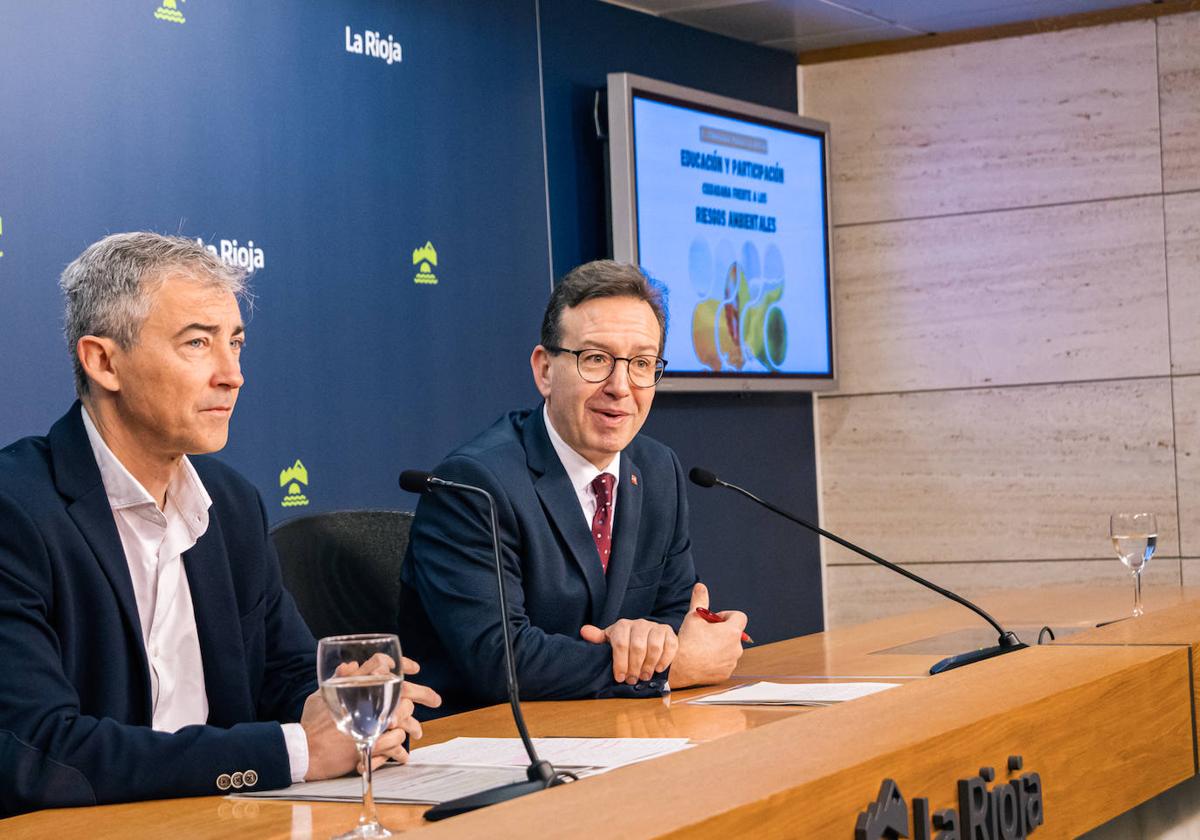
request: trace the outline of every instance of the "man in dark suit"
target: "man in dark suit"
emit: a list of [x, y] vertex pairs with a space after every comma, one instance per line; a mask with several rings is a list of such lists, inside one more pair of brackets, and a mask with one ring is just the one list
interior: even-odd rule
[[[546, 402], [536, 409], [508, 414], [473, 441], [451, 454], [434, 472], [439, 477], [482, 487], [497, 499], [500, 540], [521, 695], [530, 699], [653, 696], [671, 687], [718, 682], [730, 676], [740, 655], [745, 614], [726, 611], [723, 623], [707, 623], [695, 611], [708, 605], [707, 590], [697, 580], [691, 553], [684, 474], [672, 450], [639, 434], [665, 363], [660, 357], [665, 336], [665, 315], [660, 294], [634, 266], [600, 260], [571, 271], [553, 290], [543, 321], [541, 339], [530, 359], [535, 383]], [[479, 497], [440, 490], [420, 500], [403, 569], [399, 623], [403, 644], [423, 662], [423, 678], [445, 698], [444, 713], [501, 701], [507, 689], [488, 510]]]
[[[339, 733], [315, 686], [315, 643], [281, 582], [261, 500], [251, 484], [215, 460], [187, 455], [222, 449], [242, 379], [239, 360], [244, 334], [238, 301], [245, 278], [191, 240], [140, 233], [112, 235], [88, 248], [63, 274], [67, 338], [74, 354], [78, 401], [44, 438], [25, 438], [0, 451], [0, 809], [0, 818], [32, 809], [281, 787], [296, 781], [341, 775], [353, 769], [358, 759], [353, 740]], [[390, 730], [376, 743], [376, 756], [404, 758], [403, 738], [421, 731], [411, 718], [413, 701], [436, 703], [432, 692], [406, 682], [407, 695]]]

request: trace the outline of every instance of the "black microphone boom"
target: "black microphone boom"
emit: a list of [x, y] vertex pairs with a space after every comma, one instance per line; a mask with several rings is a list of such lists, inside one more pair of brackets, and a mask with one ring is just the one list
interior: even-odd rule
[[435, 477], [430, 473], [419, 470], [405, 470], [400, 473], [399, 480], [399, 484], [402, 489], [406, 491], [419, 494], [423, 494], [432, 490], [431, 480]]
[[399, 483], [402, 489], [416, 493], [428, 493], [440, 488], [483, 495], [489, 504], [490, 525], [501, 612], [501, 624], [505, 655], [509, 701], [519, 734], [530, 760], [526, 781], [512, 783], [438, 804], [425, 812], [424, 819], [435, 821], [515, 798], [563, 783], [564, 777], [573, 778], [571, 774], [556, 772], [549, 762], [539, 759], [527, 729], [520, 706], [515, 660], [509, 628], [507, 599], [500, 556], [497, 515], [494, 497], [483, 488], [442, 479], [427, 472], [416, 470], [405, 470], [400, 474]]
[[737, 492], [774, 513], [785, 518], [889, 569], [975, 612], [993, 627], [999, 634], [998, 645], [949, 657], [938, 662], [930, 668], [930, 673], [935, 674], [1027, 647], [1013, 632], [1004, 630], [997, 621], [981, 608], [962, 597], [927, 580], [795, 515], [783, 510], [736, 485], [723, 481], [710, 471], [695, 467], [690, 470], [689, 477], [694, 484], [705, 488], [720, 486]]

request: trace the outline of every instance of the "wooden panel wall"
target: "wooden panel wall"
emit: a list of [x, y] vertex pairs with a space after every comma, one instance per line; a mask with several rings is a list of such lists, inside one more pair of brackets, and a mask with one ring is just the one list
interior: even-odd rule
[[[1109, 512], [1143, 508], [1159, 514], [1160, 548], [1146, 575], [1147, 590], [1200, 582], [1200, 12], [799, 68], [805, 114], [831, 121], [840, 388], [817, 402], [823, 511], [826, 526], [967, 593], [1000, 587], [1099, 580], [1129, 586], [1107, 538]], [[926, 598], [908, 582], [826, 547], [827, 624], [835, 626], [911, 609]]]

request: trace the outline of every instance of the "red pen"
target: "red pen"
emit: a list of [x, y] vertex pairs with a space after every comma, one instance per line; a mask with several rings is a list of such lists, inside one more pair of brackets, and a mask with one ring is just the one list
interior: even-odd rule
[[[711, 611], [703, 607], [697, 607], [695, 610], [696, 614], [709, 623], [723, 623], [726, 619]], [[753, 639], [746, 633], [742, 631], [741, 638], [741, 642], [753, 644]]]

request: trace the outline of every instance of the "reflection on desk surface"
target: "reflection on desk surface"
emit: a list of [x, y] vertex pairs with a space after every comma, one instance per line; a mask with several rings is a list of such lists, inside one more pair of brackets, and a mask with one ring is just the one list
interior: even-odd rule
[[[956, 603], [746, 649], [735, 678], [722, 685], [682, 690], [652, 700], [531, 701], [524, 709], [534, 736], [689, 738], [697, 747], [433, 826], [422, 822], [423, 806], [380, 805], [381, 820], [392, 830], [427, 832], [429, 837], [529, 837], [531, 823], [545, 837], [680, 837], [703, 820], [706, 828], [723, 819], [722, 836], [846, 836], [885, 775], [939, 803], [952, 804], [961, 770], [994, 765], [1015, 751], [1056, 786], [1052, 836], [1074, 836], [1195, 775], [1194, 678], [1187, 647], [1200, 643], [1200, 592], [1174, 589], [1148, 597], [1146, 617], [1079, 632], [1128, 611], [1128, 592], [1123, 588], [1032, 589], [979, 597], [981, 605], [1032, 645], [1042, 624], [1053, 626], [1062, 644], [1037, 647], [930, 678], [928, 666], [949, 654], [996, 642], [992, 630]], [[297, 803], [200, 797], [36, 812], [0, 821], [3, 840], [68, 836], [213, 840], [319, 840], [352, 827], [360, 810], [355, 803]], [[833, 708], [704, 706], [687, 700], [750, 681], [829, 680], [905, 681], [902, 688]], [[461, 736], [514, 737], [517, 733], [507, 704], [428, 722], [422, 746]], [[1126, 714], [1132, 702], [1140, 714]]]
[[[963, 628], [919, 639], [891, 647], [871, 652], [875, 655], [903, 655], [918, 654], [951, 655], [981, 648], [993, 646], [997, 643], [997, 635], [993, 628], [985, 626], [976, 628]], [[1029, 645], [1036, 645], [1041, 627], [1027, 626], [1005, 628], [1017, 635], [1022, 642]], [[1085, 625], [1051, 626], [1057, 640], [1065, 637], [1091, 628], [1091, 624]]]

